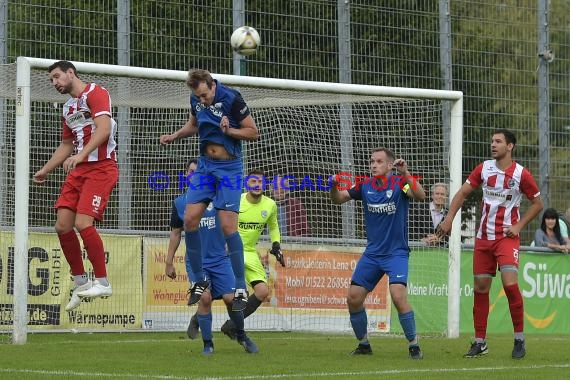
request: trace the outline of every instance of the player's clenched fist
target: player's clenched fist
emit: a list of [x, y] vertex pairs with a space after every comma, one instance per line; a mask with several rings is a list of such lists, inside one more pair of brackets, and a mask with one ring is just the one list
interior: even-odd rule
[[332, 185], [334, 186], [338, 186], [338, 183], [339, 185], [341, 179], [339, 174], [335, 174], [331, 176]]
[[37, 184], [44, 184], [45, 181], [47, 177], [47, 173], [46, 173], [42, 170], [40, 170], [36, 172], [33, 177], [33, 182]]
[[171, 264], [167, 263], [165, 266], [165, 275], [172, 279], [175, 279], [177, 275], [173, 264]]
[[175, 139], [175, 135], [173, 134], [166, 134], [160, 136], [160, 143], [164, 145], [168, 144], [174, 141]]

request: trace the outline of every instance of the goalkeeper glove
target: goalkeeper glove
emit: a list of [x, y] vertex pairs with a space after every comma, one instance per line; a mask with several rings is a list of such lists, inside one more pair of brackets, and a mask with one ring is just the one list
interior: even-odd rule
[[268, 252], [273, 255], [274, 255], [279, 263], [284, 267], [285, 267], [285, 263], [283, 254], [280, 247], [280, 243], [278, 242], [273, 242], [271, 250]]

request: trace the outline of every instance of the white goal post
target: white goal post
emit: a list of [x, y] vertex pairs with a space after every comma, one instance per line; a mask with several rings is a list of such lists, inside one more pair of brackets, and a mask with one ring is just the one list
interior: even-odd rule
[[[345, 139], [340, 135], [339, 151], [331, 151], [327, 144], [327, 122], [322, 122], [318, 144], [322, 151], [313, 150], [312, 154], [327, 154], [348, 158], [354, 151], [354, 147], [365, 147], [365, 155], [370, 153], [370, 147], [382, 140], [372, 136], [369, 143], [360, 145], [359, 141], [352, 140], [378, 134], [376, 130], [371, 129], [360, 135], [350, 127], [356, 119], [353, 103], [361, 101], [367, 107], [369, 102], [398, 101], [397, 105], [390, 104], [396, 115], [407, 112], [406, 100], [432, 100], [445, 105], [433, 112], [448, 113], [440, 118], [448, 121], [449, 125], [439, 126], [443, 132], [433, 132], [442, 135], [439, 150], [443, 162], [447, 163], [444, 179], [449, 185], [449, 195], [455, 194], [462, 185], [463, 94], [458, 91], [452, 91], [304, 81], [281, 79], [213, 74], [214, 78], [229, 86], [239, 88], [250, 107], [254, 110], [286, 104], [290, 107], [307, 106], [324, 107], [322, 112], [332, 112], [329, 104], [334, 104], [334, 112], [339, 111], [338, 121], [341, 134], [349, 128]], [[12, 343], [26, 344], [29, 318], [28, 299], [28, 271], [30, 196], [30, 178], [36, 168], [31, 168], [31, 126], [38, 121], [32, 121], [33, 78], [31, 73], [35, 70], [43, 70], [45, 74], [44, 88], [48, 86], [47, 67], [56, 60], [24, 57], [18, 57], [15, 93], [15, 114], [14, 221], [14, 251], [13, 320]], [[120, 101], [122, 94], [128, 99], [130, 92], [135, 92], [135, 86], [129, 82], [129, 78], [163, 81], [184, 84], [188, 72], [137, 67], [120, 66], [79, 62], [74, 62], [80, 76], [85, 75], [119, 77], [116, 92], [110, 91], [114, 106], [118, 107], [119, 119], [143, 111], [132, 110], [120, 111], [131, 104]], [[454, 338], [459, 336], [460, 288], [461, 216], [459, 212], [453, 223], [453, 232], [449, 240], [447, 263], [447, 325], [444, 332], [447, 337]], [[272, 160], [275, 170], [302, 170], [295, 166], [300, 158], [281, 157], [279, 150], [275, 153], [274, 144], [286, 144], [273, 142], [266, 144], [260, 152], [253, 152], [252, 162]], [[290, 241], [292, 250], [305, 249], [303, 244], [322, 247], [331, 240], [325, 237], [313, 240], [299, 239]], [[132, 107], [161, 107], [161, 89], [150, 87], [149, 92], [155, 91], [156, 103], [140, 98], [141, 104], [133, 104]], [[119, 225], [132, 208], [130, 202], [119, 196]], [[343, 221], [354, 222], [356, 213], [354, 209], [342, 207]], [[178, 118], [170, 123], [172, 129], [182, 126], [184, 119], [163, 112], [161, 119]], [[269, 128], [276, 123], [270, 115], [266, 122], [260, 114], [259, 118], [269, 134], [274, 132]], [[349, 233], [344, 234], [344, 228], [350, 223], [345, 223], [342, 227], [344, 240], [348, 246], [354, 241], [362, 242]], [[131, 175], [132, 167], [121, 169], [121, 151], [119, 151], [119, 166], [123, 176]], [[284, 139], [301, 144], [311, 144], [308, 140], [295, 140], [296, 136], [288, 135]], [[349, 157], [346, 162], [341, 162], [350, 172], [356, 169]], [[255, 100], [249, 97], [245, 89], [254, 89], [259, 95]], [[410, 116], [410, 120], [421, 120], [422, 106], [418, 106], [417, 115]], [[244, 164], [247, 168], [247, 154], [255, 142], [245, 146]], [[425, 140], [416, 140], [410, 135], [410, 144], [425, 145]], [[133, 157], [133, 147], [127, 147], [123, 156]], [[434, 171], [431, 160], [428, 156], [424, 165]], [[177, 100], [181, 103], [188, 103], [188, 93]], [[285, 114], [284, 119], [296, 117], [288, 110]], [[422, 146], [411, 146], [421, 156]], [[345, 150], [343, 141], [351, 141], [350, 148]], [[121, 145], [121, 120], [119, 120], [119, 145]], [[423, 127], [429, 136], [431, 126], [427, 124]], [[309, 116], [301, 115], [299, 120], [309, 119]], [[275, 162], [289, 160], [281, 166]], [[378, 112], [378, 119], [382, 118], [382, 111]], [[158, 135], [153, 143], [158, 145]], [[320, 196], [314, 203], [322, 202]], [[320, 209], [326, 203], [318, 203]], [[312, 150], [305, 145], [307, 153]], [[55, 113], [61, 112], [61, 104], [58, 109]], [[64, 261], [63, 270], [68, 267]], [[139, 157], [143, 162], [147, 157]], [[128, 227], [132, 231], [138, 228]]]

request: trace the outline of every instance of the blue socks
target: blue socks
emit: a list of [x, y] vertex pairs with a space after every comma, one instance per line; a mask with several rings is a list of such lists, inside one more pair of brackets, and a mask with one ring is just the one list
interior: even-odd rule
[[193, 282], [197, 282], [199, 280], [192, 270], [190, 262], [190, 255], [188, 251], [186, 249], [185, 262], [185, 267], [186, 271], [190, 285], [192, 285]]
[[211, 312], [205, 315], [197, 314], [197, 317], [202, 336], [203, 341], [212, 341], [212, 314]]
[[416, 328], [414, 312], [410, 310], [410, 312], [399, 314], [399, 320], [405, 335], [406, 339], [411, 343], [416, 337]]
[[185, 231], [186, 257], [186, 268], [188, 274], [193, 273], [194, 277], [195, 275], [194, 281], [202, 281], [204, 278], [202, 267], [202, 263], [201, 244], [199, 232], [198, 230], [195, 231]]
[[367, 318], [366, 309], [361, 310], [356, 312], [349, 312], [350, 316], [350, 321], [354, 332], [356, 337], [359, 341], [363, 340], [367, 334]]
[[245, 276], [244, 271], [245, 271], [243, 242], [238, 232], [236, 232], [230, 235], [225, 237], [229, 253], [229, 255], [232, 267], [236, 280], [236, 289], [246, 289]]

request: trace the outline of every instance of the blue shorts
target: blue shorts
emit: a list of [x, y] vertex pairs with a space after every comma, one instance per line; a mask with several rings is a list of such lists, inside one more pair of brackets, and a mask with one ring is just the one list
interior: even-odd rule
[[201, 156], [198, 160], [197, 170], [192, 174], [186, 195], [186, 204], [192, 204], [204, 202], [207, 203], [212, 202], [215, 208], [219, 210], [225, 210], [239, 212], [240, 200], [243, 188], [243, 166], [241, 158], [230, 160], [213, 160], [207, 157]]
[[401, 252], [394, 252], [387, 256], [379, 257], [371, 257], [365, 254], [362, 255], [355, 268], [352, 277], [352, 282], [363, 287], [369, 291], [372, 291], [384, 275], [389, 275], [389, 284], [400, 283], [407, 286], [409, 253], [406, 250]]
[[233, 294], [235, 290], [235, 278], [230, 261], [229, 256], [225, 256], [222, 260], [212, 263], [205, 262], [203, 265], [203, 269], [205, 277], [210, 283], [210, 291], [213, 299], [221, 299], [224, 294]]

